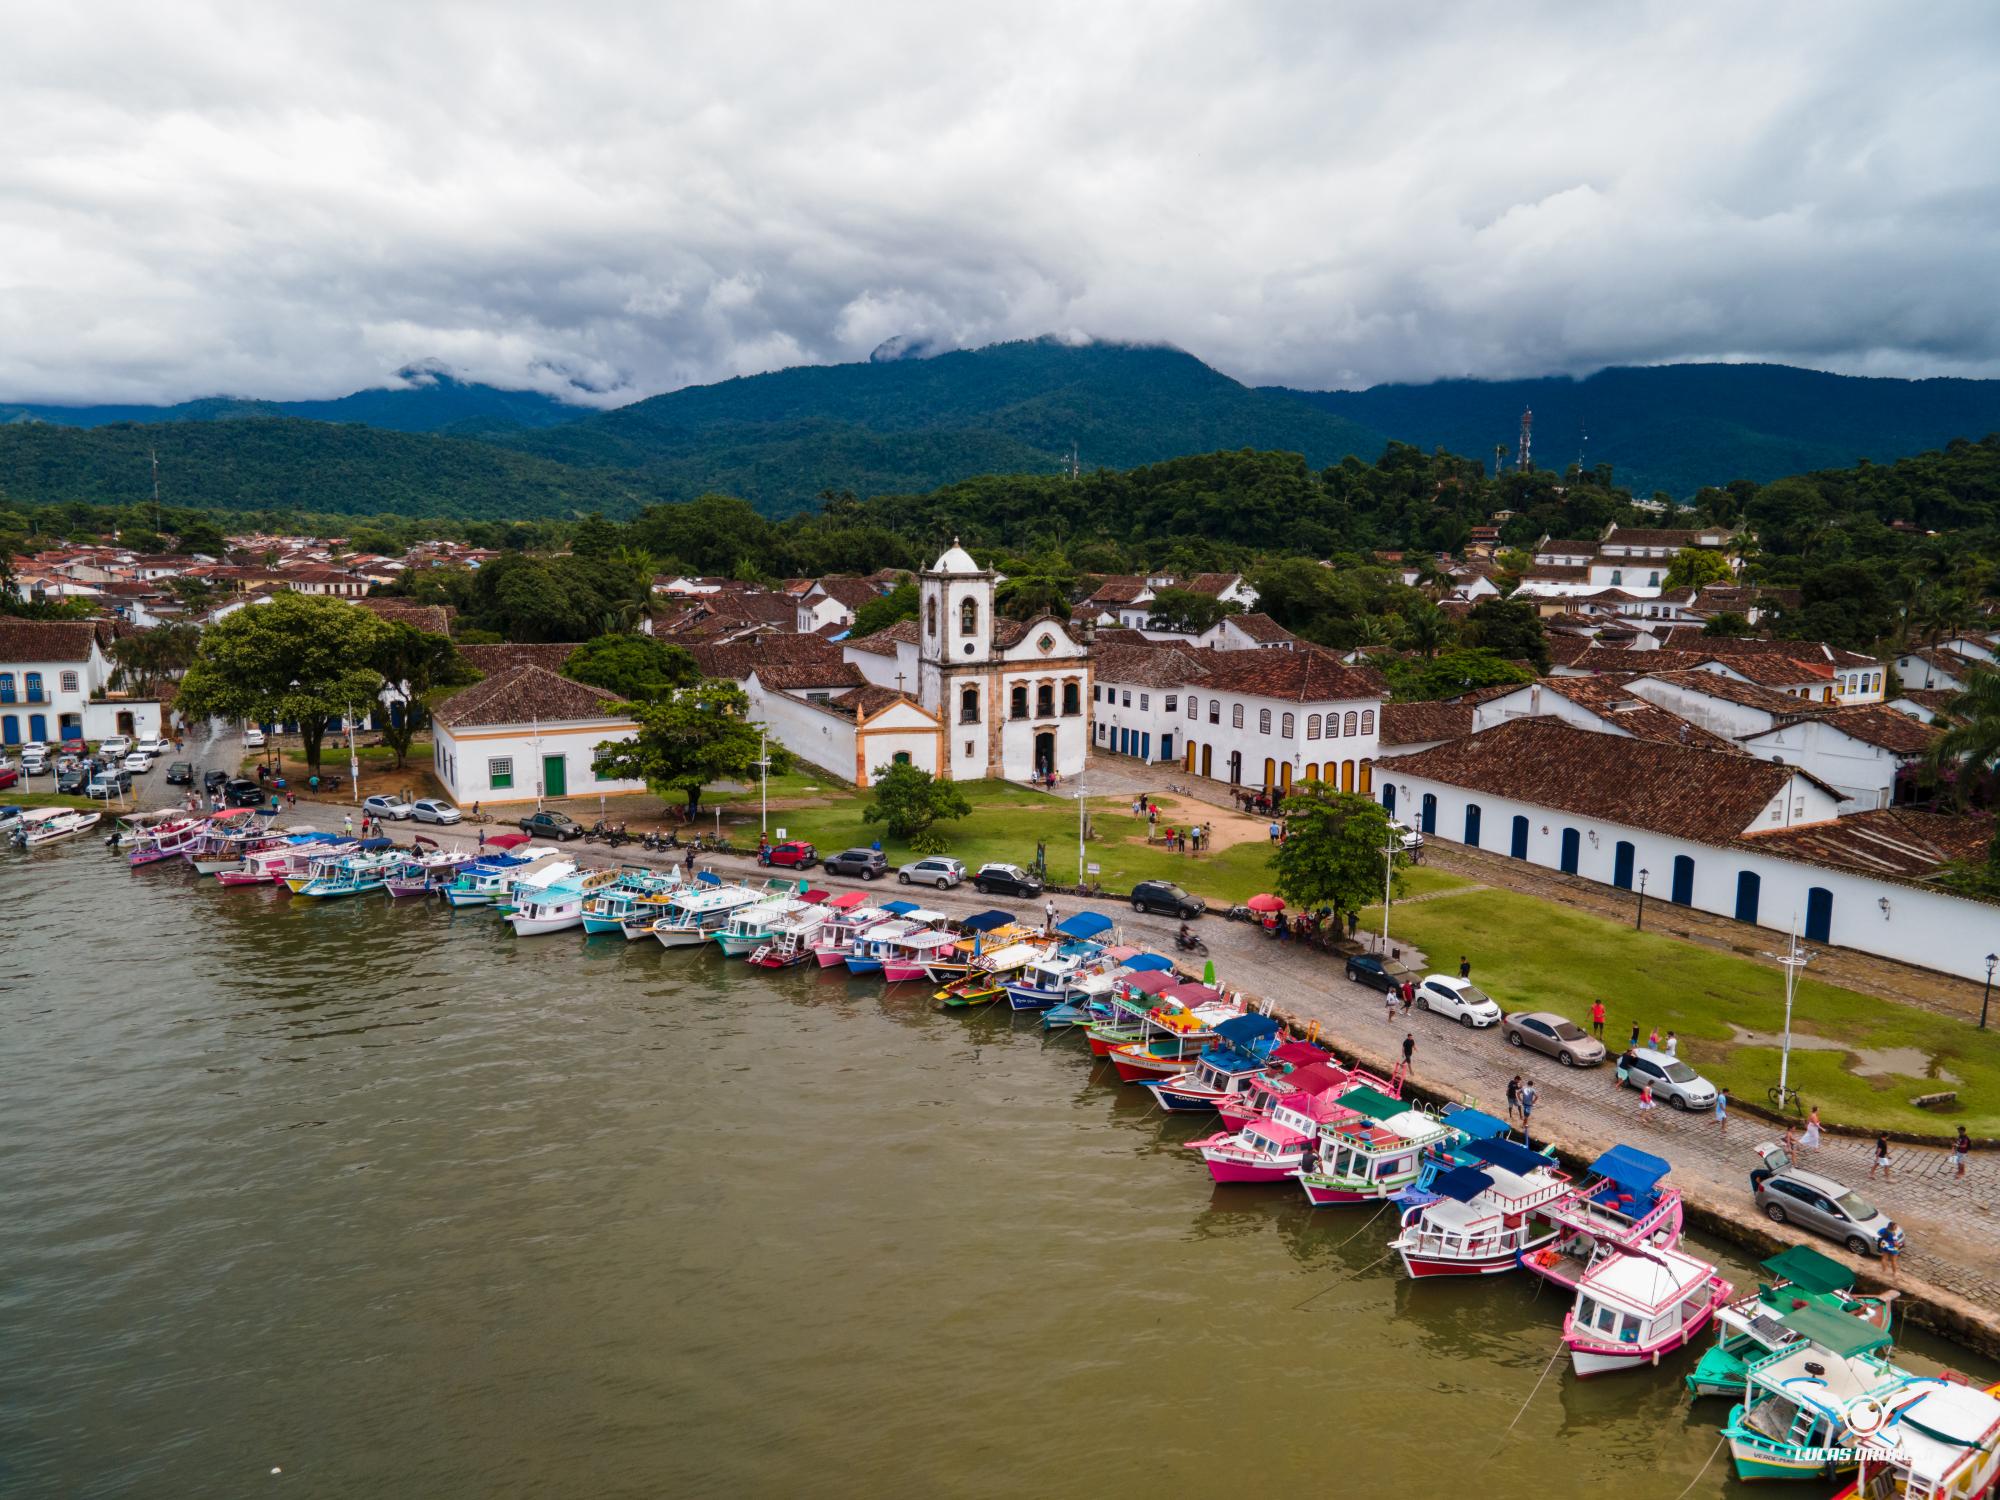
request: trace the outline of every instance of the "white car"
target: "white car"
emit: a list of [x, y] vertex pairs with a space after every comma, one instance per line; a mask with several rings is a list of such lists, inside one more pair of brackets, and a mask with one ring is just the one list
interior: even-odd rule
[[134, 751], [147, 753], [156, 757], [168, 753], [172, 747], [171, 740], [161, 736], [140, 738], [133, 747]]
[[1420, 833], [1412, 830], [1399, 822], [1392, 820], [1388, 825], [1391, 833], [1406, 851], [1414, 851], [1422, 848], [1424, 844], [1424, 836]]
[[46, 746], [38, 742], [23, 745], [20, 754], [20, 771], [23, 776], [44, 774], [48, 768], [48, 754]]
[[899, 882], [906, 885], [917, 883], [934, 885], [941, 890], [957, 886], [965, 879], [965, 868], [962, 862], [954, 858], [939, 856], [928, 856], [900, 867], [898, 873]]
[[99, 754], [108, 760], [125, 756], [132, 750], [133, 744], [129, 737], [122, 735], [114, 735], [103, 740], [99, 747]]
[[438, 799], [420, 799], [410, 804], [411, 814], [415, 821], [441, 825], [455, 824], [461, 821], [460, 811], [448, 802]]
[[378, 794], [366, 798], [362, 804], [363, 810], [378, 819], [407, 820], [413, 816], [414, 805], [389, 794]]
[[1467, 979], [1433, 974], [1426, 977], [1417, 988], [1417, 1000], [1429, 1010], [1470, 1027], [1482, 1028], [1497, 1025], [1503, 1016], [1497, 1003]]
[[153, 767], [156, 758], [149, 750], [136, 749], [124, 757], [123, 764], [125, 770], [137, 773], [149, 772]]
[[255, 726], [246, 726], [243, 735], [243, 745], [245, 749], [253, 750], [265, 748], [265, 737], [263, 731]]

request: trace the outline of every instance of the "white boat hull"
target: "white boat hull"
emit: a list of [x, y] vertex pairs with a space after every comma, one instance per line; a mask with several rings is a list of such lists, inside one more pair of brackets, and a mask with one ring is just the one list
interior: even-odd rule
[[517, 936], [532, 936], [549, 934], [572, 929], [582, 925], [583, 918], [580, 910], [572, 913], [530, 917], [517, 913], [510, 914], [507, 919]]

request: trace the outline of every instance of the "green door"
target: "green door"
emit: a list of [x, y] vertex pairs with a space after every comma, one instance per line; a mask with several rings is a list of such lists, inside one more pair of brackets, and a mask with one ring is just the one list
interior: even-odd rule
[[567, 796], [566, 757], [562, 755], [545, 755], [543, 759], [544, 774], [543, 779], [545, 796], [551, 798]]

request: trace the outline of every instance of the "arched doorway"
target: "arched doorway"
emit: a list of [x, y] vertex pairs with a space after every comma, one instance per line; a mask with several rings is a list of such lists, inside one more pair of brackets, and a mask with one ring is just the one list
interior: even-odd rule
[[1809, 941], [1830, 942], [1833, 895], [1829, 888], [1813, 887], [1808, 892], [1805, 922], [1805, 936]]
[[1437, 800], [1435, 794], [1425, 793], [1422, 798], [1420, 809], [1420, 831], [1427, 836], [1436, 832]]
[[1757, 919], [1761, 889], [1761, 878], [1756, 872], [1746, 870], [1740, 872], [1737, 879], [1735, 913], [1735, 919], [1741, 922], [1754, 924]]
[[1268, 792], [1274, 788], [1276, 780], [1276, 761], [1267, 757], [1264, 762], [1263, 787]]
[[1319, 779], [1319, 768], [1317, 763], [1307, 763], [1303, 769], [1303, 780], [1314, 781]]
[[1528, 857], [1529, 833], [1529, 821], [1525, 816], [1517, 815], [1512, 819], [1510, 841], [1510, 857], [1525, 861]]
[[1359, 767], [1359, 790], [1364, 794], [1370, 793], [1372, 786], [1372, 762], [1362, 761]]
[[1044, 731], [1037, 733], [1035, 738], [1034, 761], [1037, 771], [1045, 775], [1053, 769], [1055, 756], [1055, 736], [1053, 732]]
[[1385, 784], [1382, 794], [1382, 803], [1387, 813], [1393, 818], [1396, 811], [1396, 792], [1393, 784]]
[[1469, 803], [1465, 809], [1464, 832], [1463, 842], [1469, 847], [1478, 847], [1480, 842], [1482, 811], [1477, 803]]
[[1242, 764], [1243, 758], [1240, 751], [1232, 751], [1228, 758], [1228, 764], [1229, 780], [1232, 785], [1240, 785], [1242, 780]]
[[1349, 760], [1341, 762], [1340, 785], [1342, 792], [1353, 792], [1355, 783], [1354, 778], [1355, 762]]
[[1579, 868], [1581, 839], [1578, 830], [1572, 827], [1567, 827], [1562, 830], [1561, 840], [1560, 867], [1564, 873], [1577, 874]]
[[1280, 768], [1280, 786], [1283, 794], [1289, 796], [1293, 788], [1293, 771], [1289, 762], [1283, 762]]
[[1188, 774], [1195, 774], [1197, 769], [1197, 746], [1191, 742], [1186, 746], [1185, 755], [1185, 768]]
[[1682, 855], [1675, 857], [1672, 868], [1671, 899], [1674, 903], [1688, 906], [1692, 906], [1694, 863], [1691, 857]]
[[1201, 748], [1201, 764], [1200, 773], [1203, 777], [1213, 779], [1212, 757], [1212, 746], [1204, 744]]
[[1630, 842], [1620, 840], [1615, 845], [1613, 883], [1617, 887], [1629, 890], [1633, 888], [1635, 848]]

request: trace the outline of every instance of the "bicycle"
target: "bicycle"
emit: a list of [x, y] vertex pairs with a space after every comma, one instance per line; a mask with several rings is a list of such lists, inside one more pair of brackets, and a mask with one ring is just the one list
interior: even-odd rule
[[1803, 1114], [1803, 1109], [1799, 1091], [1795, 1088], [1785, 1085], [1777, 1085], [1768, 1090], [1767, 1097], [1774, 1108], [1782, 1110], [1788, 1107], [1796, 1114]]

